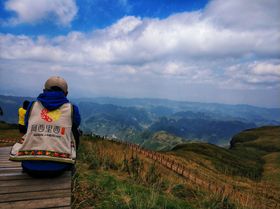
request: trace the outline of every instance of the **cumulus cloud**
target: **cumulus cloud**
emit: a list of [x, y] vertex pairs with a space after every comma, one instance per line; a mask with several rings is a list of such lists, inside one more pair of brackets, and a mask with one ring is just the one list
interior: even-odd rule
[[226, 75], [227, 79], [224, 79], [223, 85], [230, 86], [234, 85], [240, 88], [256, 88], [256, 86], [270, 88], [280, 87], [280, 68], [279, 59], [278, 61], [272, 60], [268, 60], [270, 61], [262, 62], [264, 61], [259, 61], [251, 63], [246, 63], [238, 64], [231, 66], [228, 67], [225, 72], [225, 77]]
[[270, 29], [278, 31], [280, 26], [280, 22], [275, 20], [280, 20], [280, 11], [279, 13], [280, 2], [276, 0], [265, 0], [267, 1], [259, 0], [236, 1], [232, 0], [227, 1], [221, 0], [212, 0], [207, 6], [204, 12], [204, 17], [209, 19], [217, 25], [217, 26], [222, 27], [236, 29], [243, 31], [246, 30], [259, 30]]
[[[148, 92], [147, 82], [158, 83], [168, 83], [172, 90], [189, 84], [200, 85], [208, 84], [220, 89], [279, 89], [280, 77], [279, 69], [280, 57], [280, 44], [279, 14], [275, 8], [280, 8], [280, 2], [276, 0], [270, 0], [265, 4], [259, 0], [253, 2], [232, 0], [225, 1], [214, 0], [202, 11], [178, 13], [164, 19], [141, 18], [132, 16], [124, 17], [114, 24], [106, 28], [86, 33], [72, 31], [67, 35], [48, 38], [43, 36], [31, 37], [21, 35], [1, 34], [0, 38], [2, 67], [9, 62], [9, 69], [13, 69], [13, 63], [20, 62], [25, 63], [21, 66], [28, 68], [27, 63], [31, 62], [40, 68], [43, 62], [44, 69], [67, 74], [74, 73], [79, 78], [85, 76], [102, 81], [113, 85], [113, 79], [116, 84], [115, 89], [123, 87], [118, 82], [127, 82], [131, 84], [136, 92], [144, 86], [143, 91]], [[70, 19], [63, 23], [69, 23]]]
[[16, 13], [16, 17], [14, 17], [8, 20], [7, 24], [16, 25], [23, 23], [34, 24], [39, 22], [43, 20], [50, 19], [54, 21], [58, 24], [65, 26], [69, 25], [75, 16], [78, 10], [76, 5], [75, 0], [35, 0], [37, 1], [31, 0], [8, 0], [5, 4], [5, 9]]
[[280, 64], [266, 63], [257, 63], [252, 66], [252, 72], [257, 75], [267, 75], [276, 76], [274, 77], [280, 76]]

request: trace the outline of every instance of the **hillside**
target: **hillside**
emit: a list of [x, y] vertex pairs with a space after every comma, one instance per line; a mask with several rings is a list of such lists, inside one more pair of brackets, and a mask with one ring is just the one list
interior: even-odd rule
[[[210, 162], [211, 166], [203, 165], [207, 168], [212, 168], [212, 166], [221, 173], [248, 177], [252, 179], [261, 179], [266, 178], [266, 174], [267, 162], [276, 170], [280, 169], [280, 164], [277, 166], [272, 166], [273, 162], [269, 161], [270, 158], [275, 158], [276, 162], [273, 164], [277, 165], [277, 158], [280, 158], [280, 126], [268, 126], [247, 130], [235, 135], [231, 141], [231, 145], [230, 149], [225, 149], [211, 144], [195, 142], [196, 143], [190, 143], [180, 144], [174, 147], [170, 152], [175, 155], [185, 158], [185, 159], [194, 161], [202, 165], [204, 160]], [[276, 181], [279, 182], [280, 178]]]
[[254, 154], [254, 155], [259, 157], [263, 162], [263, 173], [262, 178], [275, 183], [280, 186], [280, 126], [266, 126], [255, 129], [250, 129], [240, 133], [233, 137], [231, 144], [231, 150], [232, 150], [239, 154], [244, 153], [244, 158]]
[[77, 174], [74, 180], [75, 189], [73, 194], [74, 208], [90, 208], [115, 209], [120, 208], [127, 209], [131, 208], [140, 209], [163, 209], [161, 208], [180, 209], [217, 208], [236, 208], [235, 204], [227, 198], [223, 198], [218, 192], [210, 193], [205, 190], [198, 189], [198, 187], [191, 182], [187, 181], [181, 176], [142, 154], [132, 150], [125, 144], [112, 141], [89, 137], [84, 137], [79, 152], [79, 156], [77, 164]]
[[[238, 208], [252, 208], [256, 209], [271, 208], [278, 208], [280, 204], [280, 194], [279, 161], [280, 157], [279, 146], [279, 137], [280, 127], [265, 127], [247, 130], [233, 137], [231, 149], [226, 149], [210, 144], [198, 142], [190, 142], [177, 145], [170, 151], [153, 152], [142, 149], [138, 146], [95, 137], [82, 136], [76, 166], [77, 173], [74, 178], [73, 203], [73, 208], [114, 208], [159, 209], [164, 208], [185, 209], [227, 208], [231, 209]], [[181, 139], [162, 131], [152, 136], [157, 140], [170, 143], [170, 139], [181, 141]], [[7, 130], [5, 137], [20, 137], [12, 135], [18, 130], [13, 126], [2, 122], [0, 131]]]
[[[211, 144], [195, 142], [176, 145], [170, 152], [162, 151], [158, 153], [149, 152], [145, 156], [142, 151], [133, 151], [125, 144], [117, 142], [88, 138], [84, 140], [85, 146], [79, 151], [83, 155], [78, 164], [82, 174], [77, 181], [82, 182], [90, 180], [93, 185], [89, 188], [98, 188], [104, 192], [93, 195], [97, 202], [89, 202], [91, 198], [87, 199], [78, 195], [79, 201], [83, 200], [85, 205], [89, 204], [98, 207], [110, 208], [106, 204], [119, 204], [118, 208], [242, 208], [278, 208], [280, 204], [279, 157], [280, 151], [267, 149], [267, 144], [276, 143], [275, 147], [279, 146], [278, 136], [280, 127], [265, 127], [246, 131], [236, 135], [232, 141], [233, 146], [228, 150]], [[162, 160], [151, 160], [158, 155], [175, 165], [182, 167], [188, 173], [186, 178], [176, 174], [178, 167], [173, 171], [169, 170], [162, 164]], [[163, 142], [171, 136], [162, 131], [153, 136]], [[160, 181], [152, 185], [148, 177], [151, 173], [155, 182]], [[249, 131], [251, 135], [259, 136], [253, 140], [247, 137]], [[258, 146], [252, 145], [254, 140]], [[257, 146], [259, 150], [251, 149]]]
[[[16, 141], [18, 139], [22, 136], [21, 135], [19, 132], [17, 124], [10, 124], [3, 121], [0, 121], [0, 148], [2, 146], [9, 146], [13, 145]], [[1, 141], [2, 140], [6, 140], [6, 142], [5, 143]]]
[[186, 139], [181, 138], [164, 131], [155, 132], [149, 140], [145, 140], [141, 145], [142, 147], [153, 150], [158, 151], [165, 151], [170, 150], [175, 146], [178, 144], [184, 143], [186, 140]]
[[280, 152], [280, 126], [265, 126], [259, 128], [246, 130], [234, 136], [230, 143], [231, 145], [231, 149], [251, 148], [252, 149], [253, 148], [260, 151], [267, 152]]

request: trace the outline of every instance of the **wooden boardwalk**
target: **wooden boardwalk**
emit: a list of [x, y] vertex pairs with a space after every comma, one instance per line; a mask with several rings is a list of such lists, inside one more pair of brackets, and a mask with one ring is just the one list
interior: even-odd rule
[[35, 179], [26, 174], [22, 172], [21, 165], [19, 162], [13, 162], [8, 160], [11, 147], [0, 147], [0, 209], [19, 209], [24, 208], [24, 209], [47, 208], [71, 208], [71, 171], [66, 172], [61, 176], [54, 178]]

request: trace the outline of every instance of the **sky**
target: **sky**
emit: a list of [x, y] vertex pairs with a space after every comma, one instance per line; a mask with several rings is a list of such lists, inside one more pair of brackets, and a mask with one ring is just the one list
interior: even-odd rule
[[0, 0], [0, 95], [29, 96], [35, 97], [42, 92], [44, 83], [50, 76], [57, 75], [66, 79], [69, 86], [69, 98], [90, 97], [153, 98], [165, 98], [174, 100], [234, 104], [247, 104], [266, 107], [280, 107], [280, 0], [274, 0], [170, 0]]

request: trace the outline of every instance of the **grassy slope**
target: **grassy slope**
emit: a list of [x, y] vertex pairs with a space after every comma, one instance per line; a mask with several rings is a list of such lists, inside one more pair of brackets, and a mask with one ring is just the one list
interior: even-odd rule
[[[280, 126], [267, 126], [255, 129], [251, 129], [243, 132], [235, 136], [232, 141], [231, 145], [233, 151], [237, 151], [240, 153], [241, 150], [248, 152], [254, 152], [260, 157], [263, 162], [263, 172], [262, 179], [271, 182], [276, 185], [280, 186]], [[246, 155], [244, 152], [244, 158]]]
[[[8, 124], [4, 122], [0, 121], [0, 139], [15, 139], [15, 141], [21, 137], [21, 133], [20, 135], [18, 128], [16, 124]], [[0, 142], [0, 147], [3, 146], [10, 146], [14, 144], [14, 142], [8, 143], [4, 143]]]
[[203, 143], [195, 142], [197, 143], [190, 143], [179, 145], [174, 148], [171, 153], [178, 156], [185, 158], [187, 160], [191, 160], [209, 169], [216, 170], [221, 173], [228, 175], [243, 176], [248, 177], [252, 179], [256, 179], [260, 178], [262, 170], [262, 162], [261, 158], [255, 155], [250, 153], [250, 157], [243, 158], [245, 157], [230, 150], [226, 149], [211, 144]]
[[180, 144], [184, 142], [184, 139], [168, 133], [164, 131], [161, 131], [154, 133], [151, 139], [145, 141], [142, 145], [145, 148], [153, 150], [160, 151], [168, 150], [172, 149], [175, 145]]
[[[134, 175], [131, 169], [132, 161], [131, 159], [132, 153], [123, 145], [108, 141], [103, 141], [90, 138], [83, 138], [79, 153], [79, 159], [77, 162], [77, 175], [75, 178], [73, 198], [75, 208], [154, 208], [236, 208], [225, 198], [222, 202], [220, 197], [202, 190], [181, 177], [156, 163], [155, 168], [151, 175], [151, 170], [154, 164], [151, 160], [139, 155], [140, 167], [138, 177]], [[275, 196], [271, 195], [277, 193], [279, 202], [280, 183], [279, 178], [280, 168], [279, 137], [279, 127], [277, 128], [264, 128], [246, 131], [236, 136], [233, 141], [231, 150], [222, 149], [213, 145], [195, 143], [176, 147], [172, 152], [164, 153], [178, 162], [183, 163], [186, 167], [194, 172], [200, 178], [219, 183], [224, 182], [228, 184], [233, 185], [245, 194], [248, 193], [255, 198], [260, 199], [266, 208], [274, 208]], [[239, 170], [239, 166], [243, 169], [242, 165], [248, 163], [249, 167], [254, 167], [254, 163], [259, 164], [254, 159], [260, 159], [264, 170], [261, 177], [258, 181], [243, 176], [237, 173], [234, 175], [229, 175], [232, 168]], [[5, 138], [16, 137], [20, 137], [18, 131], [15, 127], [0, 123], [0, 137]], [[130, 171], [130, 174], [124, 168], [124, 158], [127, 159]], [[156, 176], [154, 181], [149, 180], [146, 176]], [[239, 200], [235, 200], [231, 198], [235, 205], [239, 205]], [[228, 168], [223, 170], [224, 167]]]
[[[231, 149], [224, 149], [211, 144], [199, 143], [190, 143], [176, 146], [170, 153], [176, 159], [182, 162], [190, 169], [197, 173], [200, 178], [205, 179], [213, 180], [217, 182], [217, 184], [224, 182], [238, 188], [242, 191], [249, 193], [253, 198], [261, 200], [261, 202], [265, 207], [272, 208], [271, 204], [276, 204], [280, 197], [280, 180], [279, 182], [280, 170], [280, 148], [280, 127], [261, 127], [263, 128], [252, 129], [241, 133], [235, 136], [232, 141], [232, 145]], [[274, 196], [270, 196], [273, 192]]]
[[[176, 174], [141, 155], [137, 155], [140, 163], [138, 174], [133, 173], [133, 161], [131, 157], [136, 155], [131, 152], [126, 146], [114, 142], [98, 140], [94, 138], [85, 138], [84, 136], [79, 152], [79, 159], [77, 162], [77, 170], [78, 175], [75, 179], [74, 208], [85, 208], [89, 207], [100, 208], [133, 208], [146, 209], [150, 208], [159, 209], [166, 208], [170, 209], [205, 208], [221, 208], [223, 207], [234, 208], [234, 206], [226, 200], [221, 201], [220, 197], [208, 193], [204, 191], [200, 191], [197, 187]], [[129, 169], [128, 173], [123, 160], [127, 159]]]

